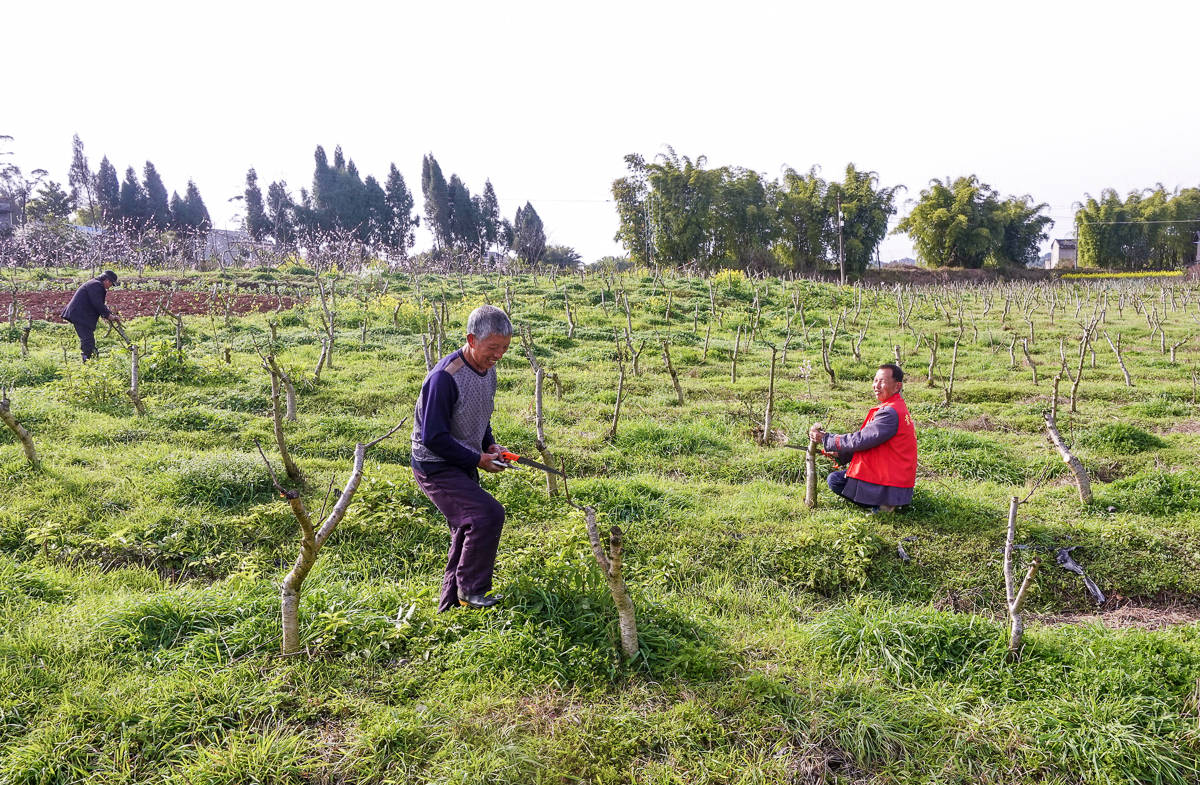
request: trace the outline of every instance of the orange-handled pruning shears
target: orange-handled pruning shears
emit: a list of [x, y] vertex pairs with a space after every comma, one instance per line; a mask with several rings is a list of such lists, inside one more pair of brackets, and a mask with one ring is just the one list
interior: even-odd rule
[[521, 464], [541, 470], [550, 473], [556, 474], [565, 478], [565, 474], [558, 470], [536, 461], [521, 456], [511, 452], [505, 451], [501, 453], [500, 458], [508, 464]]

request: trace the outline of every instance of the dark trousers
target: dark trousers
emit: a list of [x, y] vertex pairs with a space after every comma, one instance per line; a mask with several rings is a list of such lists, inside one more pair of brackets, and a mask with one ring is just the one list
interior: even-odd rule
[[[841, 497], [847, 483], [846, 471], [842, 470], [831, 472], [827, 477], [827, 483], [830, 489], [836, 494]], [[861, 507], [870, 508], [870, 505], [866, 505], [848, 498], [847, 500]]]
[[485, 594], [491, 590], [498, 543], [505, 518], [504, 508], [480, 486], [477, 475], [455, 467], [448, 468], [428, 475], [414, 469], [413, 473], [419, 487], [446, 518], [450, 529], [451, 539], [447, 563], [443, 579], [439, 611], [445, 611], [459, 606], [458, 595]]
[[72, 324], [79, 338], [82, 357], [84, 363], [96, 354], [96, 345], [94, 336], [95, 326], [89, 327], [72, 322]]

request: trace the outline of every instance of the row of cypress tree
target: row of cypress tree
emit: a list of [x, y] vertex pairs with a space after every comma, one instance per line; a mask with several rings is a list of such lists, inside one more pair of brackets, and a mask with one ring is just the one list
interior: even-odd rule
[[[311, 246], [322, 238], [339, 237], [356, 242], [370, 253], [387, 252], [392, 258], [407, 259], [415, 243], [415, 233], [421, 219], [414, 213], [415, 197], [394, 162], [383, 184], [372, 175], [361, 176], [355, 163], [337, 146], [331, 163], [321, 145], [315, 148], [312, 189], [301, 188], [298, 197], [292, 197], [284, 180], [270, 183], [264, 200], [255, 169], [248, 170], [244, 194], [247, 232], [257, 241], [270, 239], [280, 246]], [[463, 181], [454, 173], [448, 181], [431, 153], [423, 158], [422, 185], [426, 225], [433, 237], [435, 254], [480, 258], [490, 252], [512, 249], [523, 259], [538, 262], [545, 251], [545, 230], [534, 208], [527, 202], [512, 222], [502, 217], [494, 188], [488, 179], [481, 195], [473, 196]]]

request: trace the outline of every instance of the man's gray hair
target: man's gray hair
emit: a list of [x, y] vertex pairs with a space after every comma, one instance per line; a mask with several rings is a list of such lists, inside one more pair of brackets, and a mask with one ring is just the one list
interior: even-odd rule
[[500, 308], [489, 305], [482, 305], [473, 310], [467, 319], [467, 333], [474, 335], [477, 339], [482, 340], [487, 338], [494, 334], [499, 334], [506, 337], [511, 337], [513, 332], [512, 324], [507, 314]]

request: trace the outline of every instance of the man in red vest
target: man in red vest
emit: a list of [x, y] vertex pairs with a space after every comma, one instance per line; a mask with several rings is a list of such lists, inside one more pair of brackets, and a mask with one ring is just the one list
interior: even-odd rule
[[898, 365], [888, 363], [879, 366], [873, 382], [873, 390], [879, 405], [869, 411], [860, 430], [849, 434], [828, 434], [815, 425], [810, 429], [810, 439], [817, 442], [825, 452], [837, 455], [839, 463], [849, 462], [848, 470], [831, 472], [827, 479], [829, 487], [836, 493], [859, 505], [881, 512], [889, 512], [912, 501], [917, 465], [917, 444], [914, 425], [902, 395], [903, 371]]

